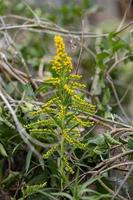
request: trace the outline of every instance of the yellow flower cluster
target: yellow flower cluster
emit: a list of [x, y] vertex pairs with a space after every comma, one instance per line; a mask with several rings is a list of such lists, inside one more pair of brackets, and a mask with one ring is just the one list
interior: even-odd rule
[[65, 45], [62, 37], [57, 35], [57, 36], [54, 37], [54, 41], [57, 48], [57, 54], [60, 54], [60, 51], [62, 54], [62, 51], [65, 55]]
[[55, 85], [59, 85], [60, 83], [60, 79], [58, 78], [54, 78], [52, 77], [47, 79], [46, 78], [45, 83], [49, 83], [55, 86]]
[[48, 108], [49, 107], [56, 102], [59, 101], [59, 97], [53, 97], [55, 98], [51, 98], [50, 100], [43, 104], [42, 108]]
[[49, 129], [41, 129], [35, 128], [37, 129], [33, 129], [29, 130], [31, 134], [32, 133], [47, 133], [45, 134], [50, 133], [51, 133], [51, 130]]
[[60, 36], [55, 36], [55, 38], [54, 39], [57, 50], [56, 52], [56, 56], [55, 56], [53, 61], [52, 62], [52, 69], [58, 74], [59, 74], [64, 71], [67, 72], [71, 72], [72, 68], [73, 68], [72, 66], [71, 57], [68, 56], [65, 49], [65, 45], [62, 37]]
[[81, 112], [85, 112], [86, 114], [89, 113], [89, 115], [94, 115], [96, 111], [95, 106], [92, 106], [94, 105], [87, 103], [89, 104], [80, 104], [79, 102], [75, 102], [74, 106], [73, 104], [73, 109], [76, 110], [80, 111]]
[[63, 161], [64, 159], [65, 167], [66, 171], [71, 172], [69, 173], [74, 174], [74, 172], [72, 168], [69, 164], [67, 157], [64, 156]]
[[55, 112], [55, 109], [50, 107], [54, 104], [56, 103], [54, 102], [59, 102], [60, 101], [58, 97], [55, 97], [51, 99], [42, 105], [42, 107], [36, 111], [30, 112], [31, 115], [34, 116], [38, 115], [42, 113]]
[[64, 90], [70, 95], [74, 95], [74, 91], [66, 84], [64, 86]]
[[76, 116], [73, 117], [75, 121], [76, 120], [79, 124], [80, 126], [85, 127], [89, 127], [93, 125], [93, 122], [88, 121], [84, 121], [78, 117]]
[[72, 102], [74, 102], [73, 107], [73, 108], [83, 111], [87, 112], [93, 115], [95, 114], [96, 110], [96, 106], [86, 101], [79, 96], [75, 94], [72, 96], [74, 101]]
[[77, 74], [71, 74], [70, 77], [72, 79], [77, 79], [77, 80], [81, 79], [82, 76]]
[[55, 109], [53, 108], [48, 107], [46, 108], [45, 106], [44, 108], [40, 108], [39, 110], [31, 112], [30, 114], [33, 116], [36, 116], [40, 114], [47, 113], [54, 113], [55, 111]]
[[77, 82], [72, 82], [71, 85], [72, 89], [76, 90], [77, 89], [82, 89], [86, 87], [85, 85]]
[[63, 119], [66, 113], [66, 107], [65, 107], [61, 105], [60, 107], [59, 118], [62, 119]]
[[86, 148], [86, 144], [84, 144], [79, 141], [75, 139], [70, 137], [68, 133], [64, 132], [63, 135], [67, 142], [76, 146], [77, 147], [81, 149], [85, 149]]
[[72, 130], [72, 134], [74, 138], [74, 139], [78, 139], [81, 135], [79, 131], [74, 129]]
[[52, 154], [53, 156], [53, 154], [57, 149], [58, 145], [55, 145], [49, 149], [43, 156], [44, 159], [48, 159]]
[[52, 125], [53, 124], [53, 120], [51, 119], [47, 119], [45, 120], [39, 120], [33, 123], [31, 123], [25, 126], [25, 128], [31, 128], [35, 126], [42, 125], [44, 126], [48, 125]]
[[81, 103], [84, 104], [85, 103], [86, 105], [86, 102], [80, 98], [81, 97], [75, 94], [73, 97], [75, 101], [76, 100]]
[[39, 139], [42, 138], [40, 139], [45, 139], [46, 137], [46, 135], [50, 135], [54, 133], [49, 129], [42, 129], [34, 128], [36, 129], [31, 129], [29, 130], [31, 137]]

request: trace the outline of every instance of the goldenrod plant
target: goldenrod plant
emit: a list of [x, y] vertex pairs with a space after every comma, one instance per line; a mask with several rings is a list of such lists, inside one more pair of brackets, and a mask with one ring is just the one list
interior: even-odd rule
[[51, 144], [51, 148], [43, 153], [43, 158], [47, 159], [54, 154], [59, 158], [57, 164], [58, 162], [58, 167], [61, 178], [61, 190], [63, 190], [64, 185], [65, 181], [65, 177], [66, 173], [75, 174], [74, 168], [76, 167], [72, 165], [70, 161], [71, 153], [71, 148], [84, 150], [87, 149], [87, 144], [82, 141], [82, 134], [85, 132], [86, 128], [92, 126], [93, 122], [89, 120], [90, 116], [94, 115], [95, 111], [95, 106], [88, 102], [84, 94], [81, 92], [85, 85], [80, 83], [81, 75], [75, 74], [72, 73], [73, 69], [72, 60], [68, 55], [66, 51], [64, 42], [62, 36], [55, 36], [54, 40], [56, 48], [56, 54], [54, 58], [51, 63], [51, 71], [53, 76], [45, 80], [43, 86], [49, 85], [51, 87], [55, 90], [53, 96], [38, 109], [30, 113], [35, 117], [35, 119], [40, 119], [32, 123], [27, 124], [26, 127], [32, 137], [36, 137], [37, 139], [48, 138], [49, 136], [54, 138], [54, 144]]

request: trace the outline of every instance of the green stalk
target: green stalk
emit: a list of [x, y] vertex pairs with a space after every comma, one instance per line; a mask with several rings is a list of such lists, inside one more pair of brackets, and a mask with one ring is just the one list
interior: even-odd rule
[[60, 162], [60, 166], [61, 180], [61, 191], [63, 191], [64, 185], [64, 180], [65, 176], [64, 169], [64, 159], [63, 161], [64, 155], [64, 138], [62, 135], [61, 142], [61, 150], [60, 154], [61, 152]]
[[[64, 167], [64, 158], [63, 160], [65, 151], [64, 146], [64, 137], [63, 135], [65, 127], [65, 122], [64, 124], [65, 120], [65, 117], [63, 117], [61, 121], [62, 130], [61, 137], [60, 148], [61, 146], [60, 159], [60, 166], [61, 180], [61, 191], [63, 191], [64, 187], [65, 174]], [[62, 91], [61, 90], [61, 95], [62, 99], [61, 97], [62, 104], [64, 107], [64, 102], [65, 98], [64, 97], [64, 92], [63, 90], [64, 86], [64, 82], [61, 89]], [[63, 81], [65, 77], [64, 78], [64, 73], [62, 75], [63, 77]]]

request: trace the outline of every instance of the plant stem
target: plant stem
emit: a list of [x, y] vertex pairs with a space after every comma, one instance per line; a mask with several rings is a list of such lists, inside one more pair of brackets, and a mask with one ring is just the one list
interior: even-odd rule
[[63, 191], [64, 185], [64, 176], [65, 178], [64, 169], [64, 159], [63, 161], [64, 155], [64, 138], [62, 135], [61, 142], [61, 150], [60, 154], [61, 152], [60, 162], [60, 166], [61, 180], [61, 191]]

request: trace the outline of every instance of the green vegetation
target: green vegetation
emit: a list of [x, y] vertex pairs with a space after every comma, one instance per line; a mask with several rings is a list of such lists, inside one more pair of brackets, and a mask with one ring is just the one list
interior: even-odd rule
[[[129, 31], [131, 23], [126, 26], [122, 25], [115, 29], [112, 27], [112, 32], [107, 32], [109, 24], [105, 22], [104, 31], [100, 24], [98, 28], [89, 24], [89, 30], [85, 22], [86, 19], [93, 21], [93, 17], [100, 11], [99, 6], [88, 0], [79, 1], [76, 5], [76, 0], [71, 1], [67, 4], [63, 3], [54, 6], [47, 1], [44, 6], [37, 6], [35, 1], [30, 4], [26, 1], [8, 0], [0, 0], [0, 21], [1, 25], [0, 32], [0, 147], [0, 199], [7, 200], [99, 200], [127, 200], [132, 197], [133, 145], [133, 133], [132, 118], [133, 114], [132, 105], [132, 78], [133, 74], [132, 67], [133, 54], [132, 35], [132, 31]], [[83, 27], [81, 31], [81, 23]]]

